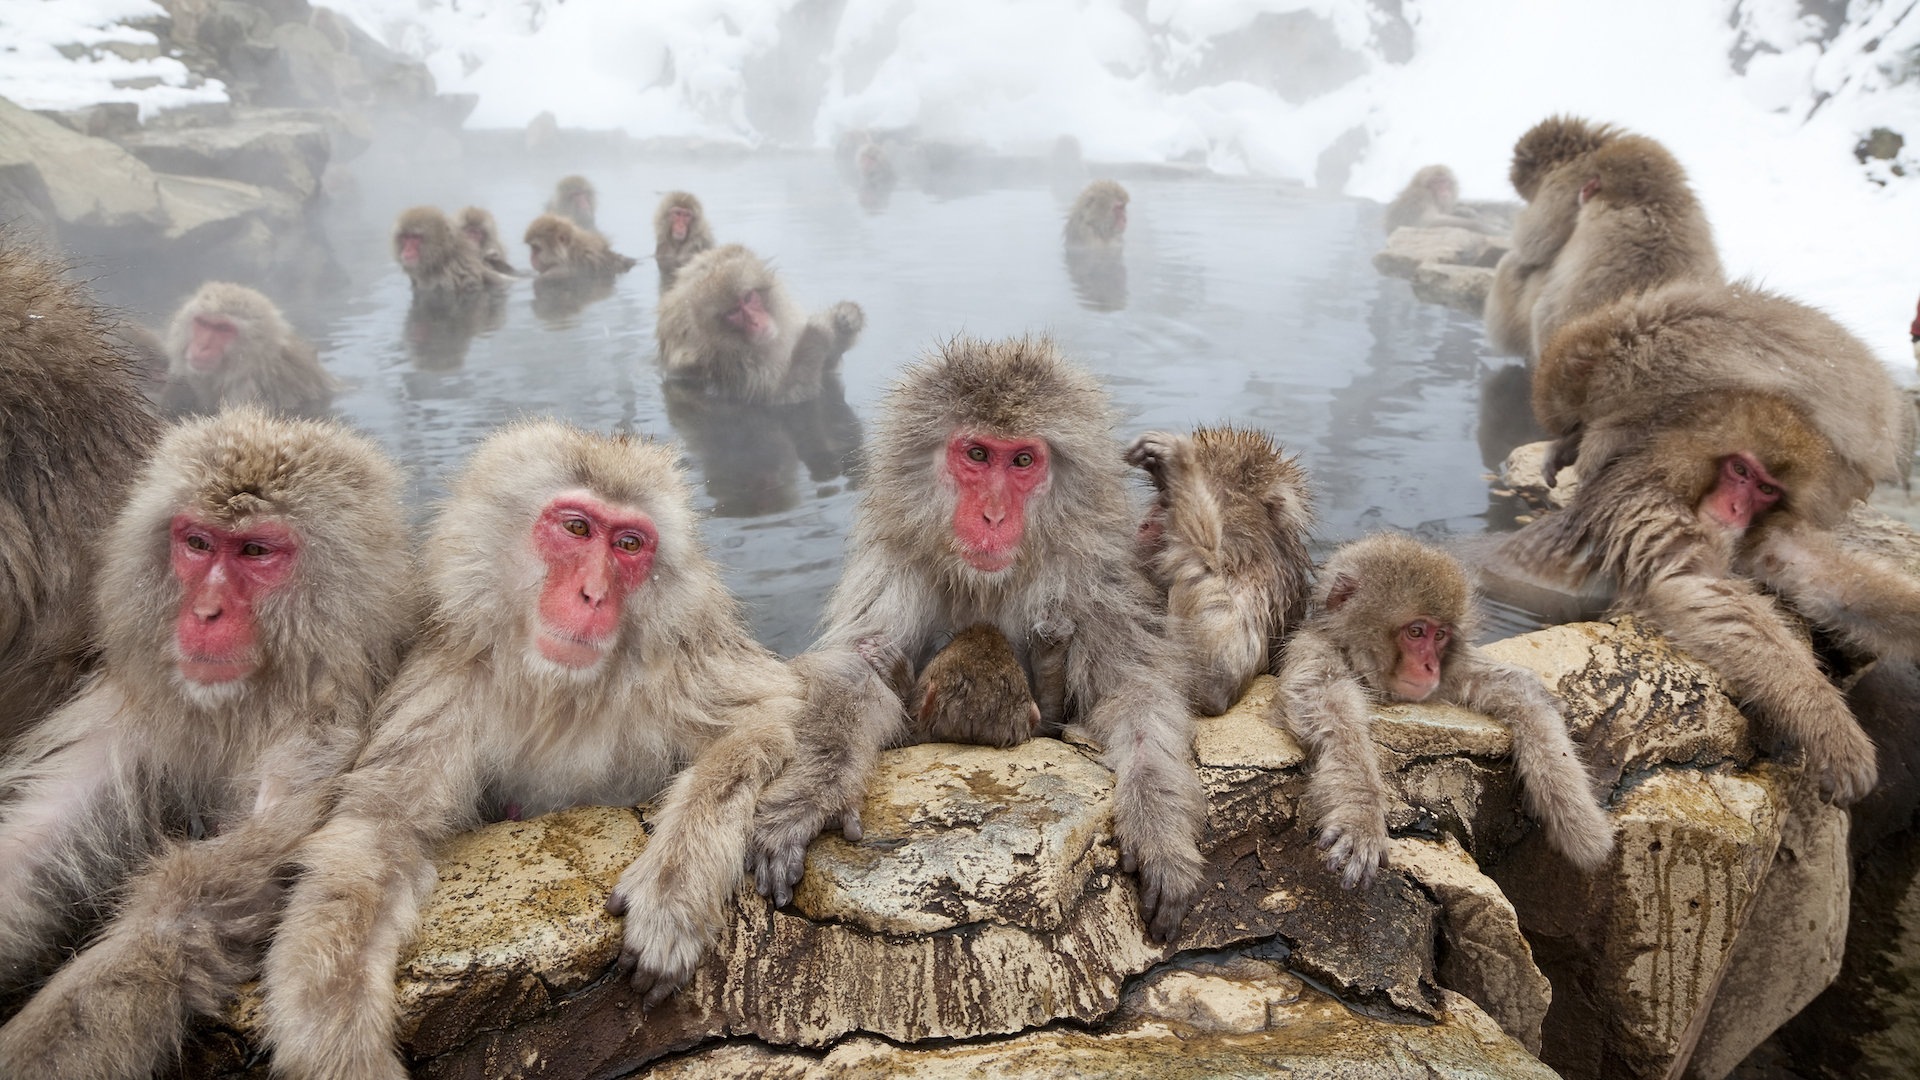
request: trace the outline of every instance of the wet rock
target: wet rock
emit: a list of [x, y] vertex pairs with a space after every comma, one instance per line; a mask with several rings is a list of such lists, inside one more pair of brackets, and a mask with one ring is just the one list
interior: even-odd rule
[[1412, 290], [1416, 298], [1423, 302], [1447, 306], [1477, 317], [1483, 314], [1485, 303], [1491, 289], [1494, 271], [1488, 267], [1455, 265], [1448, 263], [1425, 263], [1415, 268], [1411, 276]]
[[47, 209], [57, 228], [160, 230], [168, 224], [151, 168], [108, 140], [91, 138], [0, 98], [0, 175], [7, 175], [16, 191], [46, 191]]
[[1420, 228], [1416, 227], [1400, 227], [1388, 237], [1387, 246], [1373, 257], [1374, 268], [1384, 275], [1411, 279], [1422, 266], [1430, 264], [1451, 264], [1470, 267], [1492, 266], [1508, 246], [1504, 240], [1467, 229], [1455, 227]]
[[121, 138], [121, 145], [157, 171], [232, 180], [285, 192], [305, 201], [316, 195], [332, 149], [332, 135], [321, 123], [305, 120], [252, 117], [223, 126], [197, 127], [136, 132]]
[[1549, 487], [1544, 480], [1544, 463], [1553, 443], [1543, 441], [1524, 444], [1511, 451], [1502, 465], [1500, 475], [1503, 486], [1512, 489], [1537, 510], [1561, 508], [1569, 504], [1578, 488], [1579, 479], [1577, 463], [1557, 470], [1554, 486]]

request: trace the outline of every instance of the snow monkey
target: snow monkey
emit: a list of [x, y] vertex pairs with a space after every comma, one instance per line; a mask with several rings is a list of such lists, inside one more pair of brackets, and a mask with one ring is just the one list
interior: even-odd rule
[[298, 844], [318, 824], [363, 740], [374, 695], [395, 667], [416, 615], [400, 472], [374, 444], [331, 423], [278, 419], [246, 407], [183, 423], [164, 436], [114, 525], [92, 540], [102, 559], [96, 597], [102, 658], [98, 678], [24, 738], [0, 774], [0, 979], [17, 989], [78, 940], [87, 917], [107, 916], [104, 925], [0, 1031], [0, 1074], [11, 1078], [146, 1077], [176, 1054], [189, 1019], [214, 1012], [257, 967], [256, 951], [271, 932]]
[[1124, 240], [1130, 196], [1123, 186], [1112, 180], [1097, 180], [1087, 185], [1076, 198], [1070, 210], [1064, 236], [1069, 247], [1088, 247], [1117, 248]]
[[1304, 618], [1311, 564], [1305, 541], [1313, 519], [1304, 470], [1263, 432], [1203, 426], [1191, 436], [1148, 431], [1128, 449], [1127, 462], [1148, 471], [1157, 493], [1137, 536], [1150, 575], [1168, 596], [1168, 638], [1176, 644], [1190, 673], [1189, 698], [1204, 715], [1219, 715], [1231, 707], [1257, 675], [1270, 670], [1283, 637]]
[[523, 238], [530, 248], [530, 261], [541, 283], [565, 278], [582, 279], [606, 279], [625, 273], [635, 265], [636, 260], [612, 251], [605, 238], [590, 228], [581, 226], [560, 215], [545, 213], [531, 222]]
[[511, 265], [499, 235], [494, 215], [483, 208], [468, 205], [455, 215], [455, 223], [461, 234], [477, 247], [485, 264], [496, 273], [510, 277], [521, 277], [521, 272]]
[[504, 284], [508, 279], [488, 267], [478, 247], [457, 231], [443, 212], [432, 206], [416, 206], [402, 212], [396, 222], [392, 238], [395, 257], [410, 279], [416, 300], [427, 296], [448, 300], [467, 297]]
[[1502, 231], [1497, 224], [1474, 215], [1472, 209], [1459, 204], [1459, 183], [1453, 171], [1443, 163], [1422, 167], [1388, 207], [1382, 220], [1388, 234], [1401, 227], [1433, 228], [1438, 227], [1457, 227], [1483, 233], [1497, 233]]
[[139, 464], [159, 433], [140, 390], [142, 375], [126, 330], [80, 286], [62, 277], [62, 267], [0, 226], [0, 424], [0, 616], [0, 752], [25, 727], [65, 699], [92, 665], [90, 599], [102, 547], [95, 539], [107, 529]]
[[581, 175], [571, 175], [561, 179], [556, 186], [555, 192], [545, 208], [546, 213], [566, 217], [579, 227], [589, 230], [596, 230], [597, 194], [592, 184]]
[[1660, 285], [1690, 279], [1719, 283], [1726, 280], [1704, 211], [1690, 188], [1685, 171], [1664, 147], [1652, 139], [1558, 115], [1536, 125], [1517, 141], [1509, 177], [1528, 203], [1516, 218], [1512, 248], [1499, 262], [1486, 308], [1487, 336], [1496, 350], [1536, 360], [1556, 330], [1570, 319]]
[[842, 356], [853, 345], [864, 325], [864, 313], [856, 303], [842, 301], [808, 319], [767, 264], [742, 245], [730, 244], [702, 253], [680, 269], [675, 285], [661, 298], [656, 333], [665, 376], [697, 382], [719, 398], [765, 404], [785, 404], [819, 397], [825, 377], [838, 371]]
[[183, 304], [172, 320], [165, 346], [170, 363], [160, 407], [172, 413], [213, 413], [229, 405], [256, 404], [270, 413], [315, 416], [325, 413], [340, 384], [321, 364], [314, 346], [302, 341], [271, 300], [249, 287], [223, 282], [208, 282]]
[[432, 533], [426, 556], [432, 627], [378, 705], [373, 737], [342, 785], [336, 811], [302, 849], [305, 873], [296, 884], [264, 967], [264, 1030], [277, 1073], [292, 1077], [405, 1077], [395, 1046], [397, 959], [435, 882], [433, 850], [441, 839], [489, 820], [536, 815], [584, 803], [628, 804], [655, 799], [652, 838], [607, 899], [608, 911], [627, 917], [618, 968], [651, 1006], [689, 979], [742, 875], [755, 798], [790, 756], [802, 688], [787, 667], [754, 641], [702, 546], [676, 448], [542, 422], [507, 427], [475, 449]]
[[1912, 457], [1915, 413], [1868, 348], [1823, 313], [1745, 284], [1678, 283], [1567, 323], [1542, 354], [1533, 385], [1535, 414], [1558, 441], [1548, 460], [1552, 471], [1577, 458], [1582, 482], [1569, 508], [1528, 525], [1504, 544], [1507, 552], [1529, 570], [1578, 581], [1602, 571], [1618, 580], [1618, 608], [1639, 613], [1721, 674], [1734, 695], [1806, 752], [1808, 767], [1839, 803], [1856, 801], [1876, 783], [1875, 750], [1807, 645], [1783, 620], [1782, 602], [1862, 654], [1912, 659], [1920, 648], [1920, 584], [1890, 563], [1839, 548], [1831, 532], [1877, 482], [1904, 479]]
[[655, 257], [659, 273], [660, 291], [663, 295], [673, 284], [680, 269], [695, 256], [714, 247], [715, 242], [701, 203], [694, 195], [681, 191], [671, 191], [663, 197], [654, 214], [654, 229], [656, 237]]
[[898, 694], [859, 653], [861, 643], [878, 636], [922, 665], [948, 636], [980, 622], [997, 627], [1033, 667], [1034, 639], [1070, 632], [1062, 663], [1067, 712], [1106, 749], [1104, 761], [1116, 772], [1116, 830], [1125, 869], [1139, 871], [1144, 919], [1156, 940], [1172, 939], [1203, 882], [1204, 864], [1197, 847], [1204, 816], [1203, 792], [1190, 760], [1192, 729], [1174, 661], [1163, 639], [1159, 600], [1134, 551], [1136, 510], [1107, 395], [1092, 375], [1066, 360], [1044, 337], [986, 342], [956, 337], [913, 366], [888, 396], [867, 456], [866, 493], [849, 536], [846, 570], [827, 604], [823, 637], [793, 663], [808, 680], [809, 708], [795, 761], [766, 791], [755, 824], [757, 886], [784, 905], [802, 872], [806, 844], [835, 815], [857, 836], [857, 814], [880, 749], [909, 738]]
[[1314, 757], [1309, 791], [1328, 864], [1346, 887], [1370, 886], [1388, 854], [1387, 791], [1370, 733], [1369, 709], [1375, 700], [1454, 703], [1490, 715], [1511, 728], [1512, 753], [1528, 812], [1542, 823], [1551, 844], [1581, 870], [1597, 870], [1612, 849], [1612, 829], [1594, 797], [1592, 780], [1569, 737], [1557, 701], [1533, 672], [1491, 660], [1470, 644], [1470, 585], [1454, 558], [1405, 536], [1377, 534], [1339, 548], [1324, 565], [1314, 596], [1314, 614], [1286, 645], [1273, 721], [1284, 724]]
[[908, 713], [909, 742], [947, 742], [1012, 747], [1030, 739], [1041, 725], [1042, 714], [1022, 665], [1004, 634], [990, 623], [977, 623], [959, 633], [930, 660], [915, 679], [905, 653], [874, 638], [860, 642], [859, 650], [903, 697]]

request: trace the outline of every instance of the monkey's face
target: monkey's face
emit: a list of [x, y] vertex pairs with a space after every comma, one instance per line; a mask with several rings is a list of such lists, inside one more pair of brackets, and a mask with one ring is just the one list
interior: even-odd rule
[[1452, 183], [1448, 178], [1441, 176], [1430, 181], [1428, 186], [1436, 207], [1444, 211], [1452, 209], [1456, 202], [1457, 197]]
[[670, 230], [673, 241], [677, 243], [685, 241], [688, 235], [694, 219], [694, 213], [687, 207], [675, 207], [670, 212]]
[[1127, 211], [1128, 202], [1124, 199], [1116, 199], [1112, 208], [1112, 231], [1115, 236], [1124, 233], [1128, 222]]
[[1433, 693], [1440, 681], [1443, 659], [1454, 632], [1454, 627], [1422, 617], [1410, 621], [1399, 627], [1395, 634], [1396, 664], [1386, 676], [1384, 689], [1399, 699], [1410, 702], [1422, 702]]
[[566, 264], [568, 251], [566, 244], [556, 238], [552, 239], [542, 237], [528, 239], [531, 266], [538, 272], [544, 272]]
[[257, 613], [263, 601], [287, 586], [299, 560], [300, 542], [292, 529], [277, 521], [259, 519], [231, 529], [189, 515], [180, 513], [171, 522], [169, 551], [171, 568], [184, 593], [176, 622], [176, 667], [182, 679], [193, 686], [211, 687], [238, 682], [253, 673], [260, 664]]
[[983, 434], [956, 432], [948, 443], [942, 471], [955, 492], [953, 535], [960, 555], [973, 569], [986, 573], [999, 573], [1012, 565], [1024, 535], [1028, 500], [1044, 491], [1049, 477], [1049, 445], [1040, 438], [1001, 439]]
[[582, 188], [572, 193], [569, 200], [576, 213], [588, 217], [592, 217], [595, 209], [593, 193]]
[[195, 314], [190, 329], [190, 336], [185, 357], [195, 371], [212, 371], [218, 369], [224, 361], [226, 353], [236, 339], [239, 331], [232, 319], [218, 313]]
[[417, 268], [421, 260], [421, 251], [424, 240], [424, 235], [416, 231], [405, 231], [398, 234], [395, 240], [396, 256], [399, 262], [407, 269]]
[[1721, 459], [1715, 485], [1700, 501], [1697, 512], [1704, 522], [1737, 531], [1744, 531], [1778, 502], [1785, 490], [1752, 454], [1738, 452]]
[[765, 305], [763, 289], [749, 288], [742, 293], [736, 305], [724, 315], [724, 320], [745, 336], [755, 345], [764, 344], [777, 336], [779, 329]]
[[483, 225], [475, 224], [469, 224], [463, 227], [462, 231], [466, 238], [476, 246], [483, 249], [487, 246], [490, 239], [489, 232]]
[[546, 661], [575, 673], [595, 670], [617, 641], [623, 607], [630, 595], [648, 578], [658, 547], [658, 530], [649, 516], [632, 508], [608, 504], [581, 490], [556, 496], [537, 517], [531, 535], [532, 550], [547, 567], [535, 613], [534, 640], [536, 653]]

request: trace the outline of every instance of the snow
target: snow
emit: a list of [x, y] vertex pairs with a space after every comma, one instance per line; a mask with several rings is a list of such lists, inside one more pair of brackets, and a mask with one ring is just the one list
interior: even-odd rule
[[[916, 126], [923, 135], [1015, 153], [1043, 153], [1061, 133], [1075, 134], [1092, 160], [1195, 160], [1219, 171], [1316, 179], [1323, 151], [1358, 128], [1368, 137], [1344, 190], [1384, 201], [1421, 165], [1444, 160], [1458, 172], [1469, 198], [1513, 198], [1504, 176], [1513, 139], [1542, 116], [1567, 111], [1658, 137], [1687, 167], [1710, 215], [1728, 269], [1828, 309], [1904, 370], [1920, 270], [1920, 142], [1897, 162], [1856, 162], [1852, 147], [1877, 125], [1920, 139], [1920, 17], [1910, 0], [1854, 0], [1838, 27], [1804, 12], [1799, 0], [1613, 0], [1401, 0], [1402, 24], [1373, 0], [848, 0], [842, 5], [776, 0], [341, 0], [335, 6], [392, 47], [426, 61], [442, 90], [479, 93], [472, 126], [519, 126], [548, 110], [566, 127], [622, 128], [632, 135], [829, 146], [847, 128]], [[189, 90], [170, 60], [62, 59], [54, 44], [153, 40], [114, 22], [158, 10], [147, 0], [0, 0], [0, 93], [35, 107], [68, 107], [89, 100], [140, 100], [144, 112], [214, 89]], [[1333, 88], [1288, 97], [1278, 75], [1215, 70], [1216, 61], [1259, 30], [1262, 20], [1309, 20], [1345, 73]], [[130, 92], [110, 85], [135, 73], [161, 76], [166, 85]], [[797, 124], [768, 119], [798, 109]]]
[[[152, 0], [0, 0], [0, 96], [29, 109], [69, 109], [107, 101], [137, 103], [143, 119], [163, 110], [194, 103], [227, 101], [225, 87], [215, 79], [191, 88], [188, 69], [178, 60], [164, 55], [138, 56], [139, 51], [157, 51], [158, 40], [152, 32], [130, 28], [123, 23], [165, 17], [165, 11]], [[87, 46], [89, 50], [72, 60], [60, 52], [58, 46]], [[130, 58], [103, 47], [110, 44], [133, 46]]]

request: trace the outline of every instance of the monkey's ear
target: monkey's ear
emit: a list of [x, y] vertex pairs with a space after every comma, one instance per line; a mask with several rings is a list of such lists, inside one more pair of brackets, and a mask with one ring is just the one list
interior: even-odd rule
[[1358, 579], [1347, 573], [1341, 573], [1336, 578], [1329, 591], [1325, 604], [1327, 611], [1336, 611], [1348, 601], [1358, 590], [1360, 583]]

